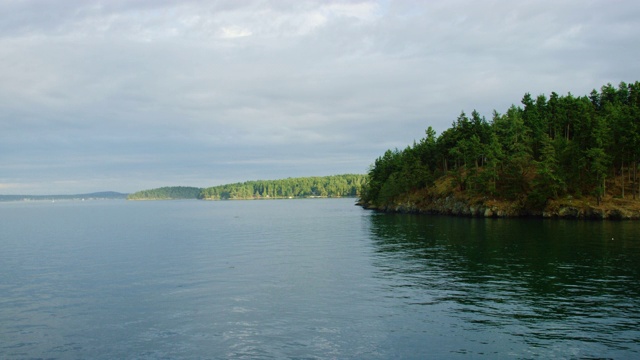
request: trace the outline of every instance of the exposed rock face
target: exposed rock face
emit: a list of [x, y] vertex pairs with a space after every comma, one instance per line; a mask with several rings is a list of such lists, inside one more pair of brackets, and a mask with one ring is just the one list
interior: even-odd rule
[[487, 217], [510, 217], [526, 215], [519, 209], [514, 208], [502, 209], [495, 206], [491, 206], [481, 203], [471, 204], [464, 200], [458, 199], [452, 196], [426, 199], [419, 203], [408, 201], [398, 202], [380, 207], [370, 206], [365, 204], [363, 207], [385, 212], [412, 213], [438, 214], [460, 216]]
[[422, 199], [418, 202], [409, 200], [395, 202], [384, 206], [375, 206], [358, 203], [365, 208], [385, 212], [437, 214], [459, 216], [482, 217], [521, 217], [526, 216], [550, 218], [585, 219], [602, 220], [606, 219], [617, 220], [625, 220], [640, 219], [640, 211], [616, 208], [610, 209], [603, 209], [587, 206], [562, 205], [553, 209], [535, 210], [527, 209], [517, 203], [510, 203], [501, 206], [489, 205], [483, 202], [471, 203], [467, 200], [451, 196], [445, 197], [436, 197]]

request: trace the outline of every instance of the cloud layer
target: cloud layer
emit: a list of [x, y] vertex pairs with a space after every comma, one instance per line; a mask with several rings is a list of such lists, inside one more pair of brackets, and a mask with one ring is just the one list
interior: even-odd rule
[[132, 191], [166, 185], [206, 186], [245, 180], [365, 172], [370, 164], [388, 148], [403, 147], [422, 136], [429, 125], [439, 132], [447, 128], [462, 110], [490, 116], [492, 110], [504, 111], [528, 92], [535, 95], [549, 92], [584, 94], [607, 83], [638, 81], [640, 51], [636, 38], [640, 30], [640, 4], [632, 1], [487, 1], [420, 2], [416, 1], [301, 1], [279, 2], [249, 1], [34, 1], [0, 1], [0, 31], [0, 194], [76, 193], [101, 190]]

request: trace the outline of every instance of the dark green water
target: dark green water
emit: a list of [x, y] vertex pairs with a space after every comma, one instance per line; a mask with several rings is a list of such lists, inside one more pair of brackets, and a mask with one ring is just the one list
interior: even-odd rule
[[[376, 214], [371, 217], [371, 232], [379, 257], [375, 263], [380, 269], [380, 276], [388, 280], [390, 292], [414, 311], [416, 323], [422, 320], [432, 322], [436, 335], [449, 334], [443, 340], [454, 353], [521, 358], [636, 358], [640, 349], [640, 246], [640, 224], [631, 222], [591, 222], [544, 220], [480, 219]], [[454, 350], [457, 344], [463, 344], [458, 351]]]
[[210, 359], [242, 358], [251, 359], [424, 359], [497, 359], [598, 358], [631, 359], [640, 358], [640, 223], [489, 219], [377, 214], [353, 206], [353, 199], [316, 200], [128, 202], [124, 201], [33, 203], [0, 203], [0, 358], [7, 359]]

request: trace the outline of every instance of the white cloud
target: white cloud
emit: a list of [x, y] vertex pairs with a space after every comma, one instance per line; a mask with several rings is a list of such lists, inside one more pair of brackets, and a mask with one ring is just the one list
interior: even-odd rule
[[252, 35], [252, 32], [248, 29], [236, 26], [229, 26], [227, 27], [223, 27], [221, 30], [221, 37], [224, 38], [234, 38], [250, 36]]

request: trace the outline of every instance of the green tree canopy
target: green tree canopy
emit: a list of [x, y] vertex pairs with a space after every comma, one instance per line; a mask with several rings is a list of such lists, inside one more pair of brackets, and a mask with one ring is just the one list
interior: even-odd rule
[[[420, 189], [428, 189], [439, 177], [448, 176], [459, 189], [469, 195], [501, 197], [507, 199], [522, 199], [537, 206], [544, 204], [547, 200], [566, 195], [595, 195], [599, 202], [608, 191], [614, 191], [622, 197], [629, 193], [635, 198], [640, 196], [640, 183], [637, 172], [640, 154], [640, 82], [628, 83], [621, 82], [616, 88], [610, 84], [602, 86], [600, 91], [594, 89], [588, 96], [559, 95], [553, 91], [548, 98], [542, 94], [534, 98], [528, 92], [521, 100], [522, 107], [513, 105], [502, 115], [495, 111], [489, 123], [474, 110], [469, 118], [463, 111], [452, 124], [437, 137], [432, 128], [428, 128], [426, 137], [403, 150], [389, 150], [375, 160], [368, 173], [368, 180], [362, 190], [361, 199], [363, 203], [378, 206], [388, 205], [398, 198]], [[612, 190], [607, 180], [617, 177], [618, 181], [611, 183], [618, 188]]]

